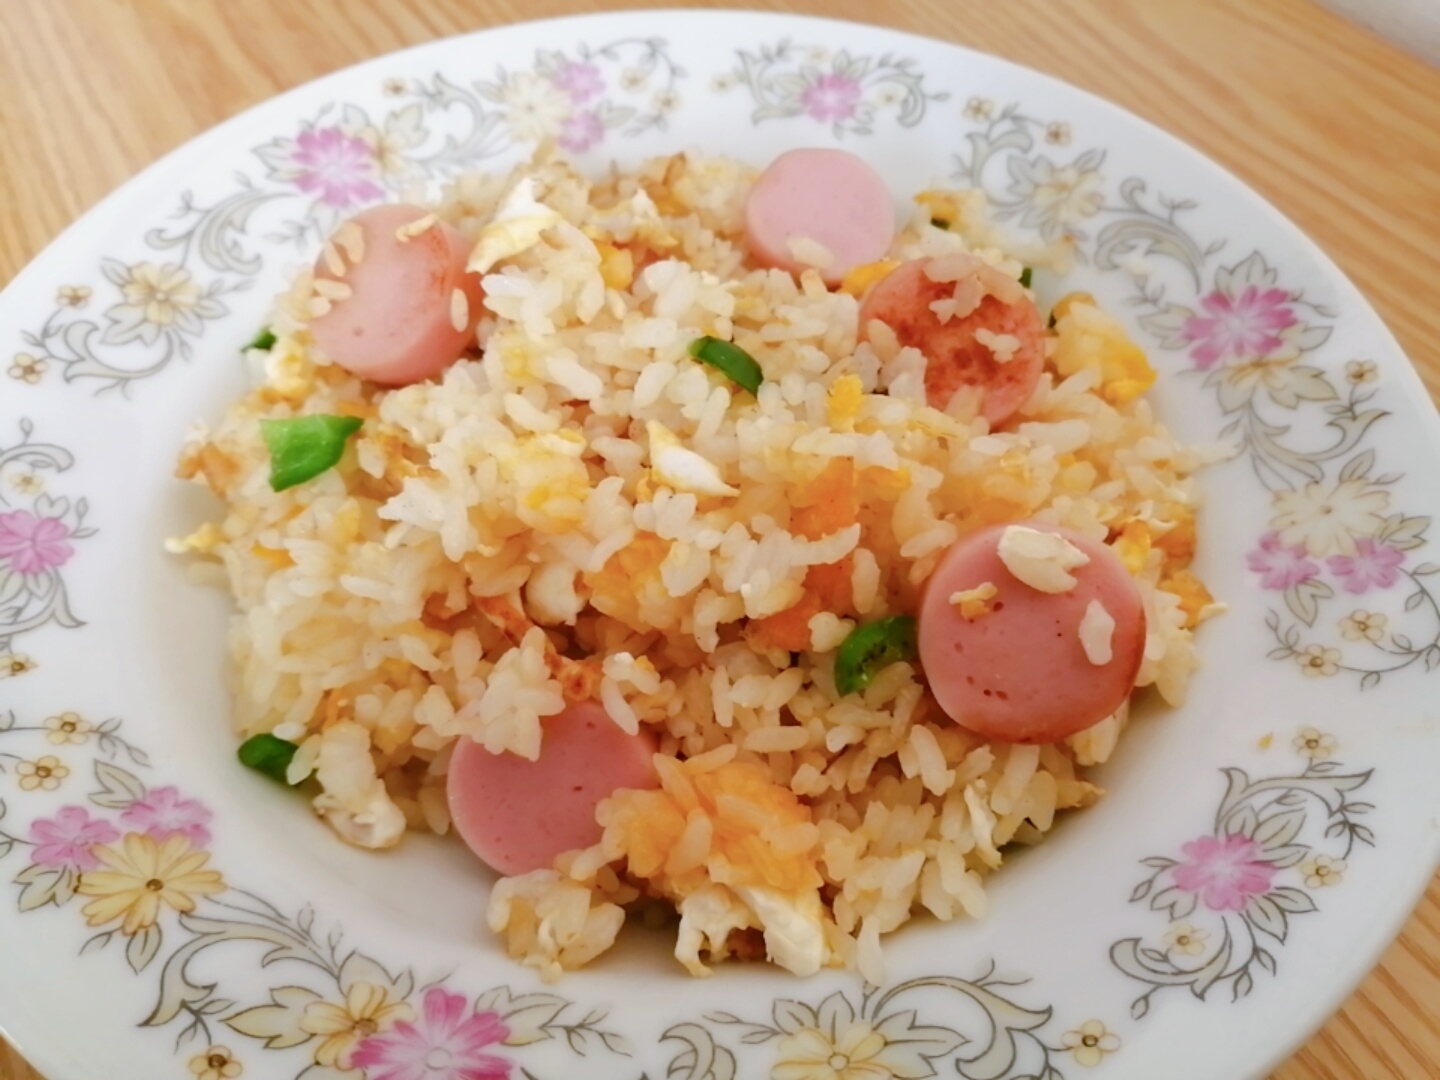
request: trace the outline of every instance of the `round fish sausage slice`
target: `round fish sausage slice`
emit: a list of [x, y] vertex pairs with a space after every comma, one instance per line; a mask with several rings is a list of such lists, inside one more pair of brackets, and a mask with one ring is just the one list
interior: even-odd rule
[[[877, 283], [866, 296], [859, 311], [860, 337], [865, 339], [870, 321], [877, 319], [891, 327], [901, 345], [916, 348], [928, 358], [925, 381], [928, 404], [943, 410], [955, 392], [964, 385], [981, 391], [981, 411], [994, 429], [1014, 414], [1034, 390], [1044, 363], [1044, 326], [1038, 310], [1028, 296], [1007, 305], [993, 295], [985, 295], [974, 312], [942, 321], [931, 304], [954, 297], [956, 282], [936, 282], [926, 275], [927, 258], [902, 264]], [[1002, 362], [976, 334], [981, 330], [1018, 339], [1018, 347], [1011, 358]]]
[[447, 779], [449, 808], [456, 831], [479, 858], [501, 874], [513, 875], [550, 867], [560, 853], [591, 846], [601, 838], [602, 830], [596, 819], [596, 805], [619, 789], [657, 788], [658, 778], [651, 762], [656, 746], [646, 734], [630, 735], [621, 730], [597, 703], [580, 702], [545, 720], [541, 752], [534, 763], [510, 753], [492, 754], [471, 739], [461, 739], [452, 758]]
[[[358, 376], [392, 387], [431, 379], [461, 356], [473, 339], [475, 323], [481, 311], [480, 275], [465, 270], [470, 246], [458, 231], [413, 204], [392, 204], [365, 209], [339, 229], [315, 266], [316, 281], [338, 282], [349, 290], [327, 290], [338, 294], [327, 313], [312, 320], [311, 328], [316, 346], [335, 363]], [[361, 244], [345, 244], [346, 230], [353, 224], [360, 228]], [[352, 262], [350, 254], [358, 251], [360, 258]]]
[[[761, 264], [798, 274], [813, 265], [827, 285], [836, 287], [851, 268], [879, 260], [889, 248], [895, 234], [895, 212], [891, 197], [879, 175], [863, 160], [848, 152], [830, 149], [796, 149], [778, 156], [755, 182], [745, 205], [746, 242], [751, 255]], [[828, 261], [819, 266], [805, 258], [817, 248], [829, 254]]]
[[[1052, 743], [1100, 722], [1120, 708], [1132, 690], [1145, 648], [1146, 622], [1142, 599], [1133, 578], [1107, 545], [1053, 526], [1026, 522], [1028, 528], [1058, 533], [1089, 558], [1088, 563], [1069, 570], [1076, 583], [1068, 592], [1043, 593], [1013, 576], [997, 550], [1006, 526], [992, 526], [965, 537], [952, 546], [926, 584], [918, 621], [918, 654], [931, 690], [942, 710], [961, 726], [993, 740], [1021, 743]], [[1114, 622], [1108, 663], [1093, 663], [1082, 644], [1080, 626], [1091, 603], [1097, 602]], [[996, 588], [987, 612], [967, 619], [950, 597], [988, 584]]]

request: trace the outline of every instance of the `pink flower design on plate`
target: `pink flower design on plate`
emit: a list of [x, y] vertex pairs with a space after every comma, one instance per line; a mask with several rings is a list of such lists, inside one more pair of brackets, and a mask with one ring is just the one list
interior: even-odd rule
[[349, 136], [336, 126], [302, 132], [296, 140], [291, 160], [300, 170], [294, 181], [301, 190], [311, 194], [318, 194], [322, 202], [338, 209], [381, 197], [385, 190], [376, 182], [377, 170], [373, 149], [363, 139]]
[[808, 86], [801, 95], [801, 102], [807, 114], [817, 121], [841, 121], [849, 118], [854, 114], [862, 96], [860, 84], [851, 77], [834, 73], [821, 76]]
[[360, 1043], [351, 1056], [351, 1067], [365, 1071], [366, 1080], [509, 1080], [512, 1064], [504, 1057], [484, 1052], [485, 1048], [500, 1042], [509, 1035], [509, 1029], [494, 1012], [468, 1012], [465, 998], [437, 987], [425, 992], [422, 1018], [416, 1023], [401, 1021], [385, 1034], [370, 1036]]
[[173, 836], [185, 836], [195, 848], [205, 848], [212, 837], [207, 826], [213, 816], [210, 810], [197, 801], [183, 798], [174, 786], [163, 786], [151, 790], [146, 796], [130, 804], [121, 816], [121, 822], [128, 831], [145, 833], [160, 844]]
[[1181, 329], [1181, 337], [1197, 344], [1190, 352], [1200, 370], [1208, 370], [1228, 354], [1240, 360], [1266, 356], [1281, 344], [1280, 332], [1297, 324], [1298, 320], [1288, 305], [1291, 296], [1282, 289], [1247, 285], [1237, 298], [1217, 290], [1200, 299], [1200, 306], [1207, 314], [1190, 316]]
[[1402, 551], [1367, 537], [1356, 540], [1356, 553], [1352, 556], [1332, 556], [1327, 560], [1330, 570], [1343, 581], [1346, 592], [1357, 594], [1365, 593], [1373, 586], [1388, 588], [1394, 585], [1399, 577], [1399, 568], [1405, 557]]
[[1245, 908], [1251, 897], [1268, 891], [1276, 871], [1273, 865], [1258, 858], [1263, 851], [1257, 842], [1243, 835], [1233, 834], [1220, 838], [1205, 836], [1184, 844], [1181, 850], [1188, 860], [1175, 868], [1174, 877], [1177, 886], [1185, 891], [1199, 894], [1202, 902], [1214, 911], [1239, 911]]
[[1283, 544], [1277, 532], [1271, 531], [1261, 537], [1258, 549], [1247, 554], [1247, 564], [1251, 570], [1261, 574], [1260, 584], [1264, 588], [1282, 591], [1318, 576], [1321, 567], [1309, 559], [1303, 546], [1291, 546]]
[[71, 528], [58, 518], [37, 516], [28, 511], [21, 510], [0, 514], [0, 560], [7, 560], [14, 571], [24, 574], [39, 574], [48, 569], [62, 567], [73, 554], [74, 548], [64, 541], [71, 535]]
[[563, 121], [557, 141], [560, 146], [570, 152], [584, 152], [603, 140], [605, 128], [596, 110], [585, 110], [574, 113]]
[[102, 819], [91, 818], [87, 810], [78, 806], [66, 806], [52, 818], [35, 820], [30, 825], [30, 837], [37, 845], [32, 857], [35, 864], [56, 869], [66, 868], [80, 871], [95, 870], [101, 866], [99, 859], [90, 850], [97, 845], [113, 843], [120, 838], [120, 831], [111, 823]]
[[585, 62], [567, 61], [552, 78], [553, 85], [565, 92], [576, 105], [582, 104], [604, 91], [604, 81], [600, 71], [595, 65]]

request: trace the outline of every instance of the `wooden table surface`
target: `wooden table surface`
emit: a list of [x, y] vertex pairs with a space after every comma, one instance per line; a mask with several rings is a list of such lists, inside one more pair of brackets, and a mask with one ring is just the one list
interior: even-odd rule
[[[1316, 239], [1371, 299], [1422, 372], [1432, 393], [1440, 392], [1440, 305], [1433, 299], [1440, 266], [1440, 73], [1304, 0], [894, 0], [766, 0], [751, 6], [883, 23], [988, 50], [1094, 91], [1173, 132], [1234, 171]], [[81, 212], [158, 156], [229, 116], [292, 86], [357, 61], [450, 34], [531, 18], [649, 4], [634, 0], [258, 0], [0, 0], [0, 283], [6, 282]], [[1415, 1080], [1440, 1074], [1440, 885], [1438, 880], [1380, 965], [1338, 1014], [1274, 1075], [1274, 1080]], [[36, 1080], [37, 1075], [0, 1042], [0, 1080]]]

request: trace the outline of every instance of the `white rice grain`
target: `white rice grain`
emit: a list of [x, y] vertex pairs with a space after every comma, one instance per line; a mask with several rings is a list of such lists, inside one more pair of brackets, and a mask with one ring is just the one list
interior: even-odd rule
[[407, 243], [437, 225], [439, 220], [434, 213], [427, 213], [421, 217], [398, 227], [394, 234], [397, 241], [401, 243]]
[[450, 323], [455, 331], [463, 333], [469, 327], [470, 311], [468, 298], [462, 289], [456, 288], [451, 292], [449, 308]]
[[634, 710], [626, 700], [615, 679], [607, 677], [600, 680], [600, 702], [610, 719], [623, 731], [631, 735], [637, 734], [639, 730], [639, 719]]
[[792, 752], [804, 749], [810, 741], [809, 733], [802, 727], [771, 727], [758, 729], [747, 733], [742, 742], [742, 748], [750, 752], [762, 754]]

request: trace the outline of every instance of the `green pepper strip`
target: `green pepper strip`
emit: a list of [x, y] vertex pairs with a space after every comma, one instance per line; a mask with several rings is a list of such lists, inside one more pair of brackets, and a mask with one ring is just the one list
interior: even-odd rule
[[276, 344], [277, 337], [269, 327], [262, 329], [255, 339], [245, 346], [245, 350], [257, 349], [268, 351]]
[[1019, 279], [1020, 284], [1026, 288], [1030, 288], [1032, 283], [1032, 268], [1026, 267], [1022, 269]]
[[703, 363], [715, 368], [753, 395], [757, 394], [763, 379], [763, 373], [758, 363], [749, 353], [732, 343], [710, 336], [704, 336], [694, 340], [689, 347], [690, 355]]
[[362, 425], [361, 418], [327, 415], [314, 415], [285, 420], [261, 421], [262, 434], [271, 455], [270, 485], [274, 491], [281, 491], [314, 478], [338, 463], [343, 454], [346, 442]]
[[865, 689], [882, 669], [895, 662], [913, 660], [917, 655], [916, 619], [909, 616], [893, 616], [855, 628], [838, 649], [835, 665], [835, 682], [837, 690], [842, 696]]
[[242, 764], [282, 783], [287, 782], [287, 770], [298, 749], [297, 745], [267, 733], [256, 735], [242, 743], [236, 754]]

